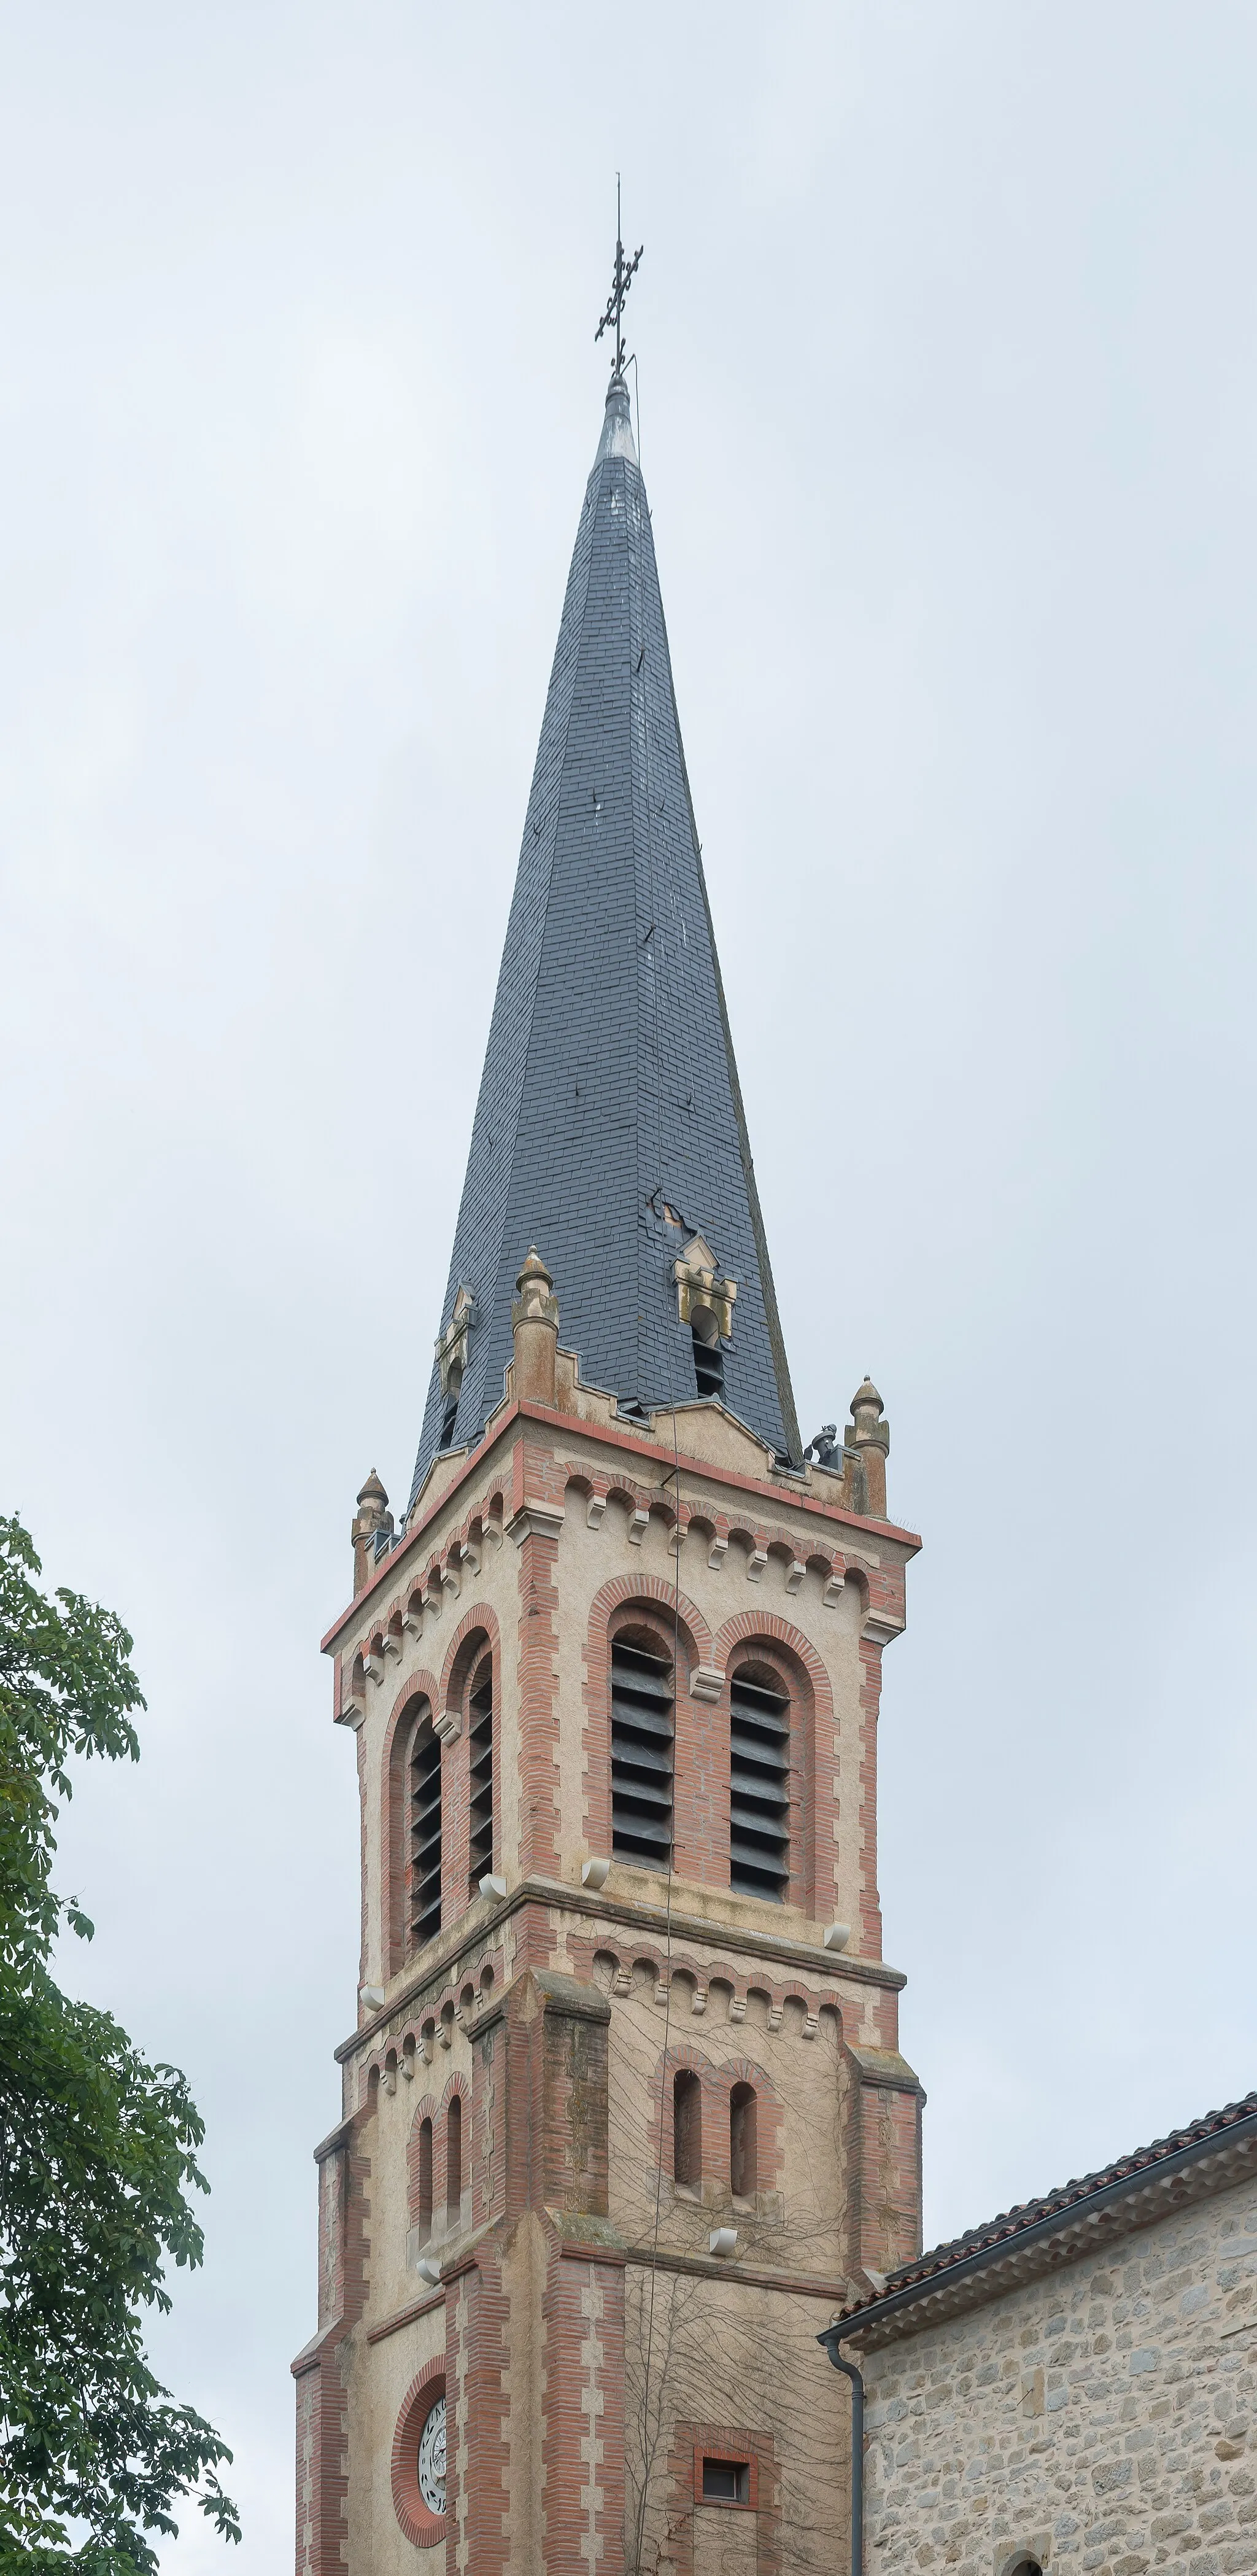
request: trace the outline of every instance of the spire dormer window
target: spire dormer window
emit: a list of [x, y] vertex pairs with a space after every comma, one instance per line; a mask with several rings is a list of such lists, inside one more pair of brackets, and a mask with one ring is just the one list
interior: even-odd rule
[[470, 1287], [463, 1283], [456, 1294], [450, 1323], [436, 1344], [438, 1370], [443, 1399], [442, 1427], [438, 1447], [443, 1452], [453, 1444], [461, 1388], [468, 1361], [470, 1334], [476, 1318], [475, 1297]]
[[722, 1395], [724, 1382], [724, 1357], [716, 1318], [709, 1308], [701, 1308], [695, 1312], [691, 1326], [697, 1391], [700, 1397]]
[[734, 1302], [737, 1296], [737, 1283], [721, 1275], [715, 1254], [703, 1236], [696, 1234], [673, 1265], [681, 1324], [690, 1326], [697, 1392], [700, 1397], [722, 1397], [724, 1389], [724, 1346], [732, 1339]]

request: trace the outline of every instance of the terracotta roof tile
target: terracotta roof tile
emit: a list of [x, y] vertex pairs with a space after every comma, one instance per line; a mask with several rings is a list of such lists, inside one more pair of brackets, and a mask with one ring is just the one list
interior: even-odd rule
[[1019, 2205], [933, 2249], [887, 2275], [885, 2290], [846, 2309], [843, 2316], [852, 2318], [898, 2292], [933, 2279], [973, 2255], [1010, 2243], [1043, 2221], [1072, 2209], [1097, 2193], [1125, 2180], [1133, 2182], [1157, 2165], [1257, 2115], [1257, 2089], [1245, 2097], [1115, 2161], [1103, 2169], [1070, 2182], [1042, 2198]]

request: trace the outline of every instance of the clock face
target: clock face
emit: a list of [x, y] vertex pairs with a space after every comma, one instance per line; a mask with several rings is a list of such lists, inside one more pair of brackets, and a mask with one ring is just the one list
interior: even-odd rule
[[424, 2422], [418, 2449], [418, 2481], [424, 2504], [434, 2516], [444, 2516], [446, 2496], [446, 2399], [442, 2394], [435, 2401]]

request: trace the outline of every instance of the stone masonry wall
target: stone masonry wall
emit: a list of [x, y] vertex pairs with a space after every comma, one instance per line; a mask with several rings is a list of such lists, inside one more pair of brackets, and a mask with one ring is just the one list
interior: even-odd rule
[[956, 2567], [980, 2576], [1006, 2576], [1024, 2553], [1054, 2576], [1139, 2576], [1162, 2567], [1191, 2568], [1194, 2576], [1252, 2576], [1257, 2567], [1257, 2181], [1209, 2197], [970, 2313], [866, 2355], [866, 2563], [871, 2576]]

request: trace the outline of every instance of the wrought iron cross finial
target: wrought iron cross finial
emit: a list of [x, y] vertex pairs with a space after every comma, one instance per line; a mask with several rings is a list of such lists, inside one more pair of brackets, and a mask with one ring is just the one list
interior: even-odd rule
[[643, 254], [643, 246], [639, 246], [631, 258], [626, 260], [621, 234], [620, 195], [620, 178], [617, 172], [617, 236], [612, 291], [595, 335], [596, 343], [609, 328], [615, 327], [615, 356], [612, 381], [622, 377], [627, 354], [624, 347], [622, 325], [623, 307], [633, 279]]

